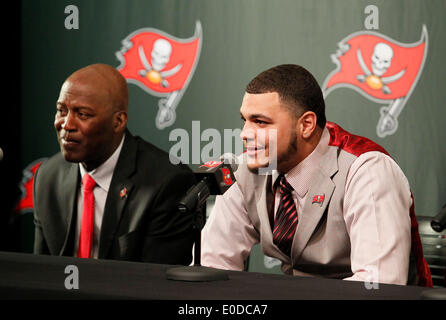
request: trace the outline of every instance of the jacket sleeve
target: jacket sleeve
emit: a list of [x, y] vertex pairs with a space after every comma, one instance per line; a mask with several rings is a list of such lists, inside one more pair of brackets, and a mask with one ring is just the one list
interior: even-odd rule
[[34, 251], [33, 249], [34, 254], [50, 254], [49, 249], [46, 243], [40, 222], [39, 216], [40, 208], [40, 204], [36, 202], [39, 185], [38, 178], [39, 169], [35, 173], [34, 178], [33, 189], [34, 223], [35, 227], [34, 244]]
[[192, 249], [195, 235], [192, 222], [193, 214], [184, 214], [179, 211], [177, 207], [178, 203], [195, 181], [194, 173], [189, 170], [183, 170], [178, 173], [172, 174], [165, 179], [155, 197], [148, 218], [147, 229], [145, 233], [142, 257], [142, 261], [155, 263], [174, 264], [189, 265], [192, 260]]
[[344, 216], [351, 243], [351, 265], [353, 276], [346, 279], [364, 281], [374, 283], [385, 283], [405, 285], [407, 280], [411, 242], [411, 224], [409, 212], [412, 201], [408, 181], [399, 167], [389, 156], [379, 152], [369, 152], [360, 156], [351, 166], [346, 183], [344, 203]]
[[202, 242], [201, 261], [202, 265], [221, 269], [242, 271], [244, 268], [244, 263], [250, 253], [252, 248], [258, 241], [258, 235], [252, 224], [247, 212], [242, 193], [237, 183], [235, 183], [221, 196], [217, 196], [214, 207], [206, 224], [202, 232]]

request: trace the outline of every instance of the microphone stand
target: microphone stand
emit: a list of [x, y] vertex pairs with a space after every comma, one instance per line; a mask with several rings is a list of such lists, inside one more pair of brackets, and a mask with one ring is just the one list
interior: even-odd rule
[[441, 209], [439, 213], [432, 219], [431, 224], [432, 229], [436, 231], [437, 232], [442, 232], [445, 228], [446, 230], [446, 203]]
[[170, 280], [183, 281], [202, 282], [207, 281], [228, 280], [229, 278], [225, 271], [209, 267], [201, 266], [201, 231], [206, 221], [206, 200], [205, 200], [199, 204], [194, 211], [193, 226], [195, 232], [194, 249], [194, 266], [189, 266], [175, 267], [166, 271], [166, 277]]

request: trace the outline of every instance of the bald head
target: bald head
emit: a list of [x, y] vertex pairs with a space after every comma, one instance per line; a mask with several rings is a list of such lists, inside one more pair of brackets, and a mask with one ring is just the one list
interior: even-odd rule
[[113, 67], [103, 64], [95, 64], [83, 68], [70, 75], [62, 86], [57, 103], [57, 110], [54, 124], [63, 156], [67, 161], [83, 163], [85, 168], [89, 171], [97, 167], [110, 157], [122, 140], [127, 125], [128, 93], [127, 83], [121, 74]]
[[128, 87], [125, 79], [116, 68], [105, 64], [93, 64], [78, 70], [69, 76], [65, 82], [66, 83], [76, 83], [88, 86], [93, 90], [103, 95], [104, 102], [107, 101], [114, 110], [127, 111], [128, 109]]

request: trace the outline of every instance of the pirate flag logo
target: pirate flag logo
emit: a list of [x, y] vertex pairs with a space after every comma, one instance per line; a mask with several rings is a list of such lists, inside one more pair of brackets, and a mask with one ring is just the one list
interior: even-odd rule
[[338, 43], [339, 49], [336, 54], [331, 54], [331, 59], [338, 67], [328, 75], [323, 85], [324, 97], [336, 88], [347, 87], [355, 90], [374, 102], [388, 104], [380, 108], [380, 117], [377, 127], [377, 135], [382, 138], [395, 133], [398, 127], [398, 117], [414, 89], [422, 71], [427, 54], [428, 37], [426, 28], [423, 24], [421, 37], [418, 42], [410, 44], [403, 44], [377, 32], [367, 31], [362, 31], [351, 34]]
[[223, 176], [223, 180], [225, 184], [226, 185], [231, 186], [233, 183], [231, 177], [230, 170], [227, 168], [221, 168], [222, 176]]
[[156, 120], [156, 125], [159, 130], [171, 125], [175, 122], [176, 116], [175, 110], [183, 95], [192, 77], [199, 59], [202, 41], [202, 31], [201, 24], [197, 20], [194, 35], [187, 39], [179, 39], [157, 29], [145, 28], [134, 31], [122, 41], [123, 48], [115, 54], [120, 63], [117, 69], [129, 82], [137, 85], [151, 95], [162, 98], [158, 101], [159, 108]]
[[47, 158], [41, 158], [36, 160], [31, 163], [23, 170], [23, 174], [22, 179], [20, 183], [21, 197], [15, 208], [15, 212], [18, 214], [25, 214], [33, 211], [34, 208], [33, 203], [33, 193], [34, 177], [37, 170], [40, 166]]

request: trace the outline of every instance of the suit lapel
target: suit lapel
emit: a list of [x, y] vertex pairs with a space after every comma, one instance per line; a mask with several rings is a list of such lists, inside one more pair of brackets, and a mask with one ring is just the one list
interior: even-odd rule
[[133, 181], [129, 178], [135, 170], [137, 146], [135, 139], [127, 129], [125, 140], [113, 174], [106, 201], [100, 236], [98, 258], [106, 258], [109, 250], [118, 228], [122, 213], [127, 202], [131, 191], [133, 187]]
[[63, 214], [65, 229], [65, 234], [61, 233], [56, 230], [56, 234], [60, 234], [60, 238], [59, 255], [63, 255], [66, 254], [71, 255], [71, 252], [65, 252], [70, 234], [73, 222], [73, 217], [78, 216], [74, 214], [74, 210], [77, 208], [76, 201], [78, 193], [79, 179], [79, 169], [78, 164], [71, 164], [67, 170], [67, 174], [61, 189], [60, 191], [61, 193], [61, 211]]
[[329, 203], [335, 188], [335, 184], [332, 180], [332, 176], [338, 171], [337, 158], [337, 150], [334, 148], [329, 148], [326, 154], [321, 161], [320, 167], [316, 171], [313, 177], [313, 181], [308, 191], [304, 205], [303, 212], [299, 214], [299, 222], [294, 236], [291, 253], [293, 261], [297, 261], [319, 223]]

